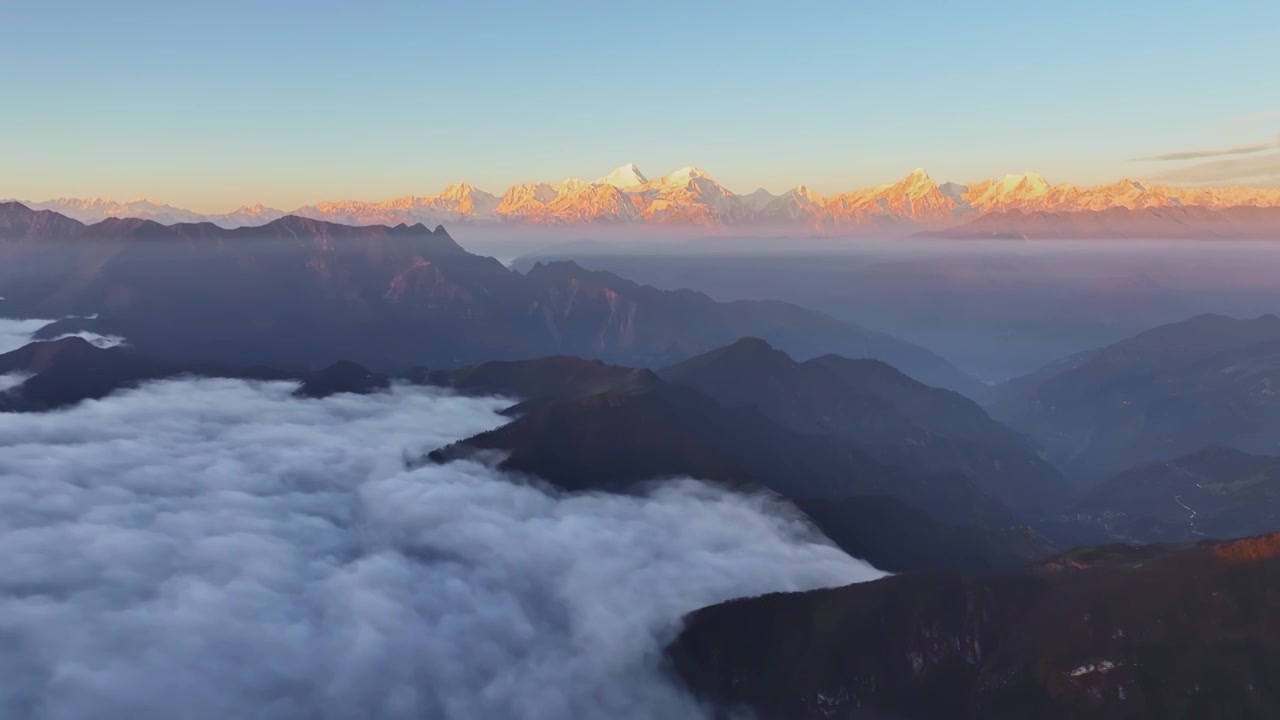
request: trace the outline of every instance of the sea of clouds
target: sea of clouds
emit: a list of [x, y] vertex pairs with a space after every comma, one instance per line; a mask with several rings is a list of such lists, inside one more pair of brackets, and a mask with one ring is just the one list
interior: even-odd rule
[[[34, 341], [34, 334], [55, 321], [45, 319], [20, 319], [0, 317], [0, 354], [18, 349]], [[56, 340], [68, 337], [82, 337], [99, 348], [108, 348], [124, 344], [126, 339], [115, 335], [105, 335], [88, 331], [74, 332], [47, 339]]]
[[158, 382], [62, 411], [34, 415], [0, 414], [0, 717], [43, 719], [532, 718], [693, 718], [704, 713], [662, 669], [661, 652], [687, 611], [737, 596], [845, 584], [879, 577], [880, 572], [841, 553], [767, 498], [733, 494], [689, 479], [662, 484], [643, 496], [567, 495], [471, 461], [407, 470], [403, 459], [503, 423], [504, 400], [458, 397], [427, 389], [399, 387], [387, 394], [294, 399], [294, 384], [188, 379]]

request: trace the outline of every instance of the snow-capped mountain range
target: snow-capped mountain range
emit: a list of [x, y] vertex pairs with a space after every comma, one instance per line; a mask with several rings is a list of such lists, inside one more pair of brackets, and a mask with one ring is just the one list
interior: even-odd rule
[[790, 227], [808, 232], [850, 233], [865, 230], [896, 228], [903, 230], [947, 228], [987, 214], [1001, 211], [1068, 213], [1186, 207], [1221, 209], [1240, 206], [1280, 208], [1280, 189], [1181, 187], [1153, 185], [1131, 180], [1093, 187], [1049, 183], [1037, 173], [1026, 173], [969, 184], [937, 183], [921, 168], [897, 182], [825, 197], [802, 185], [778, 196], [761, 189], [744, 195], [734, 194], [697, 167], [687, 167], [651, 180], [633, 164], [626, 164], [594, 181], [570, 179], [558, 184], [528, 183], [511, 186], [500, 197], [465, 183], [452, 184], [436, 195], [400, 197], [382, 201], [331, 200], [287, 211], [257, 205], [242, 207], [225, 214], [203, 214], [146, 199], [120, 202], [97, 198], [85, 200], [69, 198], [23, 203], [33, 208], [53, 210], [86, 223], [113, 217], [136, 217], [166, 223], [209, 221], [227, 228], [263, 224], [289, 214], [352, 225], [397, 224], [633, 224]]

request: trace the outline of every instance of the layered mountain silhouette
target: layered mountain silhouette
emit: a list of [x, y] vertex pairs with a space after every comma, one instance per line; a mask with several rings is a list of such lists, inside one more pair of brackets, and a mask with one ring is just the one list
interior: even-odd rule
[[1163, 718], [1268, 718], [1280, 713], [1280, 688], [1275, 681], [1280, 642], [1273, 611], [1280, 603], [1280, 534], [1214, 544], [1135, 547], [1121, 545], [1079, 549], [1019, 572], [970, 579], [944, 574], [907, 574], [842, 588], [735, 600], [694, 612], [668, 653], [679, 673], [699, 694], [726, 712], [746, 707], [763, 720], [820, 718], [971, 719]]
[[1097, 233], [1111, 237], [1277, 237], [1275, 213], [1250, 212], [1280, 206], [1280, 190], [1252, 188], [1185, 188], [1125, 180], [1097, 187], [1051, 184], [1034, 172], [965, 184], [936, 182], [921, 168], [896, 182], [825, 196], [803, 185], [777, 196], [762, 189], [740, 195], [729, 190], [698, 167], [685, 167], [653, 180], [629, 163], [592, 182], [572, 178], [558, 184], [535, 182], [516, 184], [497, 195], [463, 182], [450, 185], [437, 195], [411, 195], [375, 202], [336, 200], [284, 211], [255, 205], [220, 214], [202, 214], [147, 199], [119, 202], [98, 198], [84, 200], [67, 198], [28, 204], [37, 209], [56, 211], [89, 223], [112, 217], [138, 217], [165, 223], [211, 222], [228, 227], [264, 224], [288, 215], [354, 225], [440, 224], [571, 225], [756, 226], [838, 234], [866, 232], [907, 234], [924, 228], [958, 236], [1089, 237]]
[[373, 372], [355, 363], [347, 361], [341, 361], [321, 370], [307, 375], [294, 394], [299, 397], [323, 398], [344, 393], [359, 394], [369, 394], [390, 389], [392, 381], [388, 376]]
[[97, 316], [58, 325], [60, 334], [83, 329], [124, 337], [145, 356], [180, 365], [208, 363], [242, 366], [260, 364], [292, 370], [313, 369], [346, 359], [382, 373], [399, 373], [411, 365], [446, 368], [497, 360], [569, 354], [629, 365], [657, 367], [684, 359], [748, 335], [761, 336], [804, 359], [826, 353], [882, 359], [921, 381], [970, 393], [978, 388], [974, 380], [923, 348], [789, 304], [774, 302], [719, 302], [693, 291], [662, 291], [569, 263], [538, 265], [521, 275], [492, 258], [468, 254], [442, 229], [416, 225], [354, 227], [291, 216], [257, 227], [226, 230], [210, 223], [166, 225], [131, 218], [85, 225], [53, 213], [12, 203], [0, 205], [0, 281], [5, 289], [6, 311], [29, 317]]
[[141, 381], [166, 376], [170, 372], [159, 364], [139, 356], [127, 348], [101, 348], [80, 337], [68, 337], [59, 340], [33, 343], [0, 356], [0, 375], [17, 375], [24, 381], [0, 394], [0, 412], [35, 412], [56, 409], [90, 399], [97, 399]]
[[[833, 431], [817, 416], [834, 406], [806, 406], [801, 399], [790, 409], [724, 403], [685, 384], [688, 368], [738, 361], [737, 378], [746, 383], [767, 384], [774, 381], [768, 363], [751, 368], [752, 357], [781, 355], [757, 339], [749, 339], [676, 367], [658, 371], [632, 370], [567, 358], [487, 365], [428, 375], [430, 381], [464, 391], [506, 395], [522, 400], [509, 411], [515, 421], [431, 454], [435, 462], [493, 454], [506, 469], [538, 476], [568, 490], [629, 492], [669, 477], [694, 477], [746, 489], [765, 488], [796, 503], [834, 540], [849, 552], [891, 569], [1015, 567], [1047, 550], [1047, 545], [1024, 527], [1023, 510], [1013, 510], [994, 493], [1001, 484], [965, 465], [965, 451], [952, 455], [921, 446], [921, 454], [936, 453], [931, 462], [909, 467], [887, 463], [862, 448], [849, 426]], [[872, 402], [855, 411], [866, 426], [901, 424], [903, 409], [870, 395]], [[1024, 498], [1038, 492], [1047, 498], [1061, 492], [1059, 478], [1047, 467], [1022, 477]], [[970, 436], [949, 438], [948, 452], [972, 443], [976, 455], [990, 452], [977, 428]], [[855, 397], [838, 379], [828, 386], [835, 402]], [[971, 407], [996, 438], [1014, 435]], [[938, 415], [944, 415], [949, 404], [965, 400], [940, 390]], [[870, 366], [862, 382], [874, 388], [881, 367]], [[1004, 447], [1011, 458], [1026, 452], [1025, 446]], [[844, 382], [855, 386], [858, 370], [849, 370]], [[816, 416], [811, 424], [798, 421], [808, 412]], [[927, 416], [922, 399], [912, 408]], [[925, 420], [912, 429], [927, 435]]]
[[978, 480], [985, 491], [1030, 515], [1043, 514], [1060, 505], [1067, 491], [1057, 471], [1040, 457], [1028, 439], [989, 417], [977, 404], [959, 394], [922, 384], [880, 361], [825, 355], [800, 363], [760, 339], [750, 338], [659, 371], [660, 376], [671, 382], [693, 388], [728, 407], [753, 407], [781, 425], [797, 432], [833, 436], [885, 463], [925, 472], [960, 471]]
[[131, 347], [99, 347], [76, 335], [54, 340], [34, 342], [0, 356], [0, 376], [8, 375], [20, 380], [0, 393], [0, 412], [42, 412], [68, 407], [87, 400], [99, 399], [145, 382], [184, 376], [233, 378], [253, 380], [286, 380], [301, 381], [295, 394], [301, 397], [319, 398], [345, 392], [365, 394], [388, 389], [390, 379], [350, 362], [340, 362], [319, 371], [296, 373], [263, 366], [233, 366], [204, 363], [184, 365], [160, 361], [144, 356]]
[[1260, 454], [1280, 454], [1280, 318], [1270, 314], [1247, 320], [1205, 314], [1179, 323], [1162, 326], [1101, 349], [1081, 353], [990, 389], [980, 399], [991, 415], [1035, 437], [1058, 467], [1087, 486], [1124, 469], [1147, 463], [1169, 460], [1204, 448], [1229, 447]]
[[1254, 535], [1280, 528], [1280, 457], [1253, 455], [1229, 448], [1211, 448], [1164, 462], [1149, 464], [1119, 473], [1092, 490], [1072, 511], [1072, 518], [1079, 526], [1082, 536], [1091, 529], [1093, 537], [1146, 542], [1186, 542], [1208, 537], [1222, 539]]
[[[798, 432], [777, 423], [753, 407], [726, 407], [693, 389], [666, 381], [650, 370], [611, 366], [596, 360], [559, 356], [527, 361], [497, 361], [454, 370], [412, 369], [398, 381], [445, 386], [464, 394], [511, 397], [512, 423], [432, 453], [431, 460], [442, 461], [500, 453], [494, 458], [508, 470], [529, 473], [571, 491], [633, 492], [673, 477], [693, 477], [749, 492], [772, 494], [778, 503], [793, 503], [824, 533], [848, 552], [889, 570], [950, 570], [971, 573], [1016, 568], [1050, 551], [1047, 542], [1026, 527], [1021, 517], [967, 474], [951, 467], [929, 472], [886, 464], [836, 436]], [[205, 364], [185, 367], [149, 360], [130, 347], [100, 348], [80, 338], [34, 343], [0, 356], [0, 375], [19, 373], [25, 380], [0, 393], [0, 412], [40, 412], [99, 398], [146, 381], [185, 375], [301, 381], [295, 395], [306, 397], [385, 391], [393, 379], [348, 361], [317, 371], [299, 374], [259, 366], [240, 368]]]

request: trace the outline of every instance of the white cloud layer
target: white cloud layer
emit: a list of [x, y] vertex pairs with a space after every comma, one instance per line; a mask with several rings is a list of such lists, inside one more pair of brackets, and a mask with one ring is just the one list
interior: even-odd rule
[[0, 392], [3, 392], [22, 384], [29, 376], [23, 373], [8, 373], [6, 374], [0, 374]]
[[[33, 334], [55, 321], [44, 319], [17, 319], [0, 317], [0, 354], [15, 350], [33, 342]], [[70, 337], [82, 337], [99, 348], [108, 348], [126, 344], [123, 337], [112, 335], [104, 335], [87, 331], [64, 334], [48, 340], [58, 340]]]
[[0, 354], [12, 351], [30, 343], [32, 334], [53, 321], [41, 319], [24, 319], [0, 318]]
[[403, 387], [382, 395], [305, 400], [291, 397], [292, 384], [210, 380], [164, 381], [56, 413], [0, 416], [0, 717], [43, 719], [419, 718], [678, 718], [699, 716], [698, 708], [659, 670], [660, 651], [685, 612], [734, 596], [850, 583], [880, 574], [810, 535], [803, 524], [760, 498], [731, 494], [690, 480], [663, 485], [645, 496], [562, 495], [468, 462], [404, 471], [402, 458], [500, 424], [501, 400], [463, 398]]
[[47, 338], [48, 341], [55, 341], [65, 339], [71, 337], [79, 337], [84, 339], [97, 347], [105, 349], [126, 344], [125, 338], [115, 335], [104, 335], [88, 331], [79, 331], [81, 332], [63, 334], [52, 338]]

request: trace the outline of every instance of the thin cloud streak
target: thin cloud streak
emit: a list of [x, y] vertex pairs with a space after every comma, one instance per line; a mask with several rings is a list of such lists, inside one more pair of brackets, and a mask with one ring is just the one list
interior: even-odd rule
[[23, 373], [10, 373], [6, 374], [0, 374], [0, 394], [13, 388], [17, 387], [23, 383], [29, 376]]
[[1216, 183], [1268, 181], [1280, 177], [1280, 152], [1257, 157], [1226, 159], [1194, 164], [1189, 166], [1156, 174], [1148, 177], [1150, 181], [1169, 183]]
[[1280, 134], [1275, 139], [1265, 142], [1220, 149], [1185, 151], [1181, 151], [1151, 156], [1135, 158], [1135, 161], [1179, 161], [1238, 155], [1244, 155], [1262, 152], [1280, 147]]

